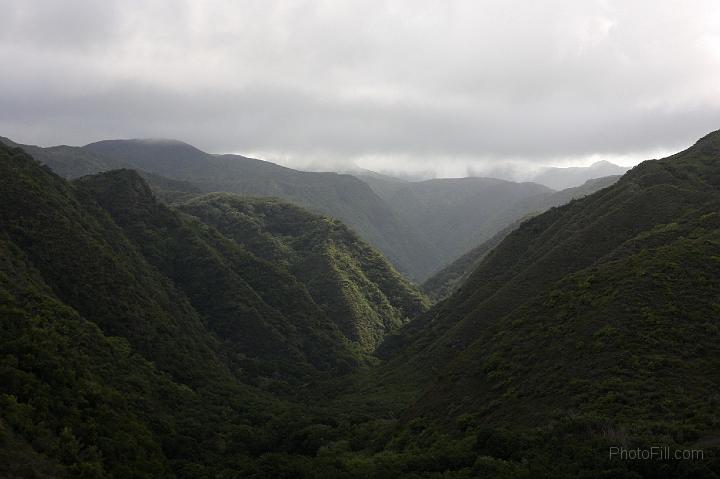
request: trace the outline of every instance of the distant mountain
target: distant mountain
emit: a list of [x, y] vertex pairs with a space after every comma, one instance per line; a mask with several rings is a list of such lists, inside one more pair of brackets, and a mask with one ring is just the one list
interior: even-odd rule
[[81, 148], [63, 145], [44, 148], [32, 145], [24, 145], [18, 144], [4, 137], [0, 137], [0, 143], [13, 147], [21, 147], [37, 160], [49, 166], [58, 174], [66, 178], [71, 179], [86, 175], [108, 170], [126, 167], [127, 165], [109, 158], [102, 157], [102, 156]]
[[607, 161], [598, 161], [587, 167], [567, 167], [563, 168], [555, 167], [549, 167], [545, 168], [538, 174], [533, 177], [532, 181], [542, 184], [556, 190], [560, 190], [579, 186], [592, 179], [604, 177], [624, 174], [629, 168], [616, 165]]
[[371, 177], [366, 175], [362, 177], [392, 208], [396, 215], [430, 245], [433, 252], [429, 266], [420, 277], [425, 278], [487, 239], [528, 212], [521, 209], [519, 213], [512, 209], [516, 203], [544, 193], [551, 193], [551, 189], [535, 183], [518, 183], [490, 178], [467, 178], [437, 179], [418, 182], [407, 182], [386, 177]]
[[[687, 150], [667, 158], [638, 165], [611, 186], [524, 221], [492, 250], [454, 294], [393, 338], [384, 351], [394, 359], [381, 372], [382, 384], [415, 385], [420, 392], [404, 416], [410, 421], [455, 421], [460, 431], [472, 431], [477, 454], [500, 455], [520, 466], [521, 462], [553, 451], [553, 457], [573, 457], [569, 468], [563, 459], [536, 463], [534, 470], [577, 477], [579, 471], [592, 469], [615, 470], [615, 478], [625, 466], [640, 475], [656, 477], [664, 466], [667, 476], [707, 477], [707, 468], [718, 461], [708, 448], [717, 447], [718, 427], [716, 401], [708, 401], [708, 393], [719, 389], [720, 323], [720, 130], [703, 138]], [[592, 453], [617, 443], [633, 447], [664, 441], [675, 447], [706, 447], [706, 464], [670, 460], [664, 465], [615, 463]]]
[[464, 283], [472, 272], [477, 268], [484, 257], [525, 220], [550, 208], [562, 205], [579, 198], [586, 196], [613, 184], [621, 177], [611, 176], [603, 178], [589, 180], [582, 186], [551, 193], [540, 194], [520, 201], [511, 206], [507, 214], [519, 218], [518, 220], [501, 230], [488, 240], [483, 242], [435, 274], [422, 284], [422, 289], [431, 299], [438, 300], [443, 299]]

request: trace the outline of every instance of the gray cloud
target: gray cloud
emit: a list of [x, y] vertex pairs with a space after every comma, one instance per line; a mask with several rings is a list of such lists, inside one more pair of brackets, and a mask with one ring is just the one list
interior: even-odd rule
[[714, 0], [681, 2], [560, 1], [540, 2], [502, 1], [271, 2], [237, 1], [14, 1], [0, 0], [3, 17], [0, 33], [0, 135], [36, 144], [81, 144], [107, 137], [172, 137], [186, 140], [210, 151], [248, 152], [297, 164], [314, 161], [406, 165], [423, 168], [452, 163], [464, 171], [515, 161], [542, 163], [578, 162], [597, 157], [639, 160], [655, 151], [679, 148], [720, 125], [720, 6]]

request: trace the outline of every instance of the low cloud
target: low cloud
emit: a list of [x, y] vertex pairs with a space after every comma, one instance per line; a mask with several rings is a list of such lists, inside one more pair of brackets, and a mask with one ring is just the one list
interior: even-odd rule
[[296, 2], [56, 1], [0, 2], [4, 17], [0, 38], [0, 134], [25, 142], [43, 144], [81, 144], [110, 137], [168, 137], [182, 139], [211, 152], [239, 152], [276, 159], [291, 165], [352, 165], [457, 172], [482, 171], [514, 165], [582, 163], [598, 157], [634, 163], [656, 152], [681, 148], [720, 125], [720, 5], [713, 1], [670, 2], [556, 1], [534, 5], [528, 2], [417, 2]]

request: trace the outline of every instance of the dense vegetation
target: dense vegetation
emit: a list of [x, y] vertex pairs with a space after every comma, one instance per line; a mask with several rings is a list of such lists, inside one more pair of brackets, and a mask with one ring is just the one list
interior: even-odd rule
[[[426, 313], [423, 298], [372, 249], [339, 222], [278, 201], [221, 194], [200, 195], [183, 183], [165, 183], [177, 206], [159, 203], [141, 176], [125, 169], [67, 182], [17, 149], [0, 147], [0, 468], [8, 477], [353, 477], [357, 478], [714, 477], [720, 472], [718, 402], [720, 354], [720, 131], [673, 157], [641, 164], [610, 186], [528, 219], [486, 251], [475, 269], [455, 292]], [[624, 461], [608, 459], [609, 446], [646, 447], [661, 445], [704, 451], [703, 460]]]
[[[610, 187], [525, 221], [490, 252], [468, 279], [452, 296], [386, 343], [384, 354], [391, 358], [382, 381], [396, 379], [417, 394], [406, 414], [433, 422], [461, 421], [476, 427], [514, 431], [513, 437], [533, 436], [537, 431], [567, 447], [568, 424], [581, 454], [587, 456], [600, 444], [681, 444], [685, 447], [704, 445], [713, 458], [702, 464], [662, 464], [669, 478], [683, 468], [712, 477], [708, 464], [718, 467], [715, 452], [719, 428], [715, 393], [720, 385], [718, 341], [720, 265], [716, 260], [720, 251], [718, 212], [720, 205], [720, 131], [699, 140], [692, 148], [666, 159], [642, 163]], [[540, 446], [525, 442], [517, 446], [530, 455]]]
[[[217, 477], [276, 476], [272, 471], [283, 464], [271, 454], [305, 453], [314, 434], [324, 438], [326, 428], [317, 413], [285, 403], [283, 397], [298, 396], [315, 381], [362, 365], [374, 343], [344, 336], [337, 324], [349, 318], [335, 316], [313, 300], [306, 285], [284, 267], [271, 264], [197, 218], [170, 209], [155, 200], [146, 183], [135, 172], [123, 170], [80, 179], [75, 185], [66, 182], [17, 149], [1, 148], [0, 153], [0, 295], [2, 299], [0, 419], [0, 468], [12, 477]], [[274, 200], [263, 214], [267, 220], [272, 212], [295, 217], [299, 239], [322, 242], [324, 233], [334, 234], [323, 243], [346, 262], [362, 251], [363, 258], [346, 271], [342, 263], [335, 264], [347, 290], [367, 290], [378, 296], [357, 296], [355, 307], [378, 310], [386, 321], [367, 325], [376, 343], [389, 330], [424, 308], [424, 299], [377, 254], [344, 227]], [[292, 231], [286, 230], [282, 238], [292, 243]]]
[[[226, 194], [212, 194], [189, 201], [179, 206], [181, 210], [200, 218], [271, 264], [284, 266], [300, 283], [306, 286], [313, 299], [333, 321], [346, 337], [366, 351], [374, 351], [387, 332], [395, 329], [426, 309], [426, 299], [388, 264], [382, 256], [339, 221], [319, 216], [278, 200], [245, 198]], [[272, 283], [266, 286], [272, 291]]]

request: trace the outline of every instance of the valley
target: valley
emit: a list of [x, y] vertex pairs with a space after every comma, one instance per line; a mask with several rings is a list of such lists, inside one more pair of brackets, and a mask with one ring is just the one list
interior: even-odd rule
[[[0, 147], [0, 307], [3, 321], [0, 342], [0, 465], [9, 477], [444, 477], [713, 477], [717, 470], [717, 391], [720, 254], [720, 132], [713, 132], [674, 156], [642, 163], [624, 175], [596, 179], [566, 190], [483, 178], [415, 182], [302, 172], [247, 158], [209, 155], [180, 142], [109, 141], [80, 147], [20, 147], [6, 139]], [[612, 446], [640, 447], [659, 443], [704, 450], [704, 461], [612, 462], [605, 452]], [[433, 263], [440, 271], [419, 288], [410, 280], [427, 277]], [[402, 229], [405, 240], [383, 243], [382, 238]], [[419, 275], [406, 279], [399, 258]], [[431, 256], [434, 247], [447, 254]]]

